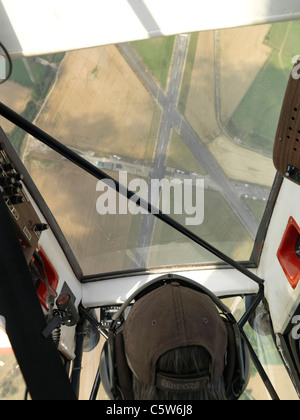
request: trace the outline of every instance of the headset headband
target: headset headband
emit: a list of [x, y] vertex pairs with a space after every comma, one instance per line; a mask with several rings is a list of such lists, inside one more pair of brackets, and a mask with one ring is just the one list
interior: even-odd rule
[[177, 281], [184, 286], [186, 286], [203, 293], [209, 296], [211, 299], [226, 317], [228, 321], [232, 324], [236, 324], [236, 321], [229, 308], [213, 293], [208, 289], [202, 285], [190, 279], [177, 275], [172, 274], [168, 274], [157, 278], [147, 283], [143, 286], [135, 291], [122, 305], [118, 311], [114, 314], [112, 318], [113, 322], [111, 323], [110, 330], [115, 332], [120, 326], [120, 322], [122, 315], [132, 302], [140, 298], [144, 295], [157, 288], [161, 286], [172, 282]]

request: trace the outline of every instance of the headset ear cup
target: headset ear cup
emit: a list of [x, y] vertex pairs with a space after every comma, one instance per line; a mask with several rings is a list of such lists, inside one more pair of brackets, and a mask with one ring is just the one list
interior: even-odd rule
[[119, 332], [119, 334], [111, 336], [108, 341], [106, 341], [102, 349], [100, 360], [100, 375], [104, 390], [111, 400], [133, 400], [132, 379], [132, 374], [127, 364], [124, 346], [123, 334]]
[[103, 387], [108, 397], [112, 400], [116, 399], [115, 398], [112, 391], [112, 386], [110, 382], [111, 374], [109, 367], [109, 350], [108, 341], [106, 341], [103, 346], [102, 349], [100, 357], [100, 376]]
[[122, 397], [125, 400], [134, 400], [133, 389], [133, 384], [132, 373], [128, 366], [125, 353], [124, 341], [123, 337], [123, 333], [118, 333], [115, 338], [115, 357], [116, 361], [117, 381], [119, 387], [121, 391]]
[[242, 390], [242, 394], [246, 389], [247, 387], [251, 377], [252, 363], [252, 361], [250, 353], [248, 346], [243, 337], [242, 338], [242, 351], [244, 359], [244, 385]]
[[227, 364], [224, 373], [225, 388], [228, 399], [233, 400], [237, 400], [244, 392], [248, 384], [251, 373], [251, 359], [248, 347], [239, 331], [238, 324], [232, 325], [225, 321], [226, 327], [227, 327], [228, 337]]
[[233, 330], [231, 325], [226, 321], [224, 321], [227, 328], [228, 338], [227, 355], [226, 366], [224, 372], [224, 378], [226, 394], [228, 398], [228, 399], [232, 399], [232, 382], [235, 375], [236, 363], [236, 356], [237, 358], [236, 352], [235, 339]]

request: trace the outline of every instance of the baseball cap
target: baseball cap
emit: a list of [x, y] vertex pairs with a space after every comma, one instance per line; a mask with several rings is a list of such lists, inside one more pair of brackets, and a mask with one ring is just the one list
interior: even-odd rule
[[[204, 389], [208, 384], [218, 379], [223, 373], [225, 366], [225, 359], [228, 341], [228, 335], [225, 323], [212, 299], [204, 293], [181, 285], [175, 280], [156, 289], [139, 299], [133, 306], [125, 323], [123, 334], [124, 338], [125, 351], [129, 367], [137, 377], [143, 383], [163, 389], [189, 391]], [[200, 346], [206, 349], [211, 358], [211, 362], [205, 371], [183, 376], [157, 371], [157, 361], [162, 355], [171, 350], [188, 346]]]

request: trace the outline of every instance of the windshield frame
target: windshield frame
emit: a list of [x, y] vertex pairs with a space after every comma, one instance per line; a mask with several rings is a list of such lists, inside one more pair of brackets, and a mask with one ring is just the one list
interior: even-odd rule
[[83, 277], [83, 273], [79, 264], [59, 225], [56, 220], [31, 177], [9, 139], [8, 138], [0, 126], [0, 138], [4, 145], [5, 150], [7, 154], [16, 167], [17, 171], [23, 175], [23, 182], [28, 190], [34, 201], [49, 224], [50, 228], [58, 242], [66, 257], [77, 279], [81, 281]]
[[[170, 226], [213, 254], [230, 266], [235, 268], [260, 285], [264, 282], [256, 275], [247, 269], [257, 267], [262, 244], [267, 232], [267, 228], [279, 190], [278, 186], [282, 181], [282, 177], [277, 176], [271, 190], [271, 194], [258, 232], [251, 257], [249, 261], [239, 262], [235, 261], [190, 231], [170, 217], [166, 215], [159, 209], [153, 216], [170, 225]], [[10, 153], [14, 155], [13, 160], [17, 160], [26, 176], [24, 180], [34, 198], [40, 206], [42, 211], [56, 235], [70, 263], [73, 268], [74, 272], [81, 282], [86, 282], [114, 277], [126, 276], [134, 274], [158, 272], [164, 271], [167, 267], [160, 267], [159, 270], [155, 269], [140, 269], [110, 273], [97, 274], [89, 276], [84, 276], [79, 264], [54, 217], [48, 207], [23, 164], [4, 133], [3, 136], [10, 145]], [[78, 155], [70, 149], [0, 102], [0, 115], [2, 116], [58, 153], [98, 179], [116, 181], [108, 175]], [[129, 199], [135, 194], [119, 184], [117, 184], [117, 192], [124, 195]], [[214, 267], [223, 268], [223, 263], [216, 263], [193, 265], [193, 267]], [[151, 213], [152, 204], [140, 198], [140, 206]]]

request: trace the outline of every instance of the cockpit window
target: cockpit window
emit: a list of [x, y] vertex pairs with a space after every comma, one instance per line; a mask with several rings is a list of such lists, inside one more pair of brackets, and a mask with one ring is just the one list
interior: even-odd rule
[[[1, 87], [2, 101], [135, 193], [130, 201], [119, 196], [113, 183], [107, 186], [1, 118], [1, 125], [11, 140], [61, 228], [85, 276], [136, 270], [149, 270], [166, 266], [192, 266], [218, 262], [215, 257], [155, 217], [157, 207], [235, 260], [249, 261], [275, 175], [272, 159], [272, 149], [282, 102], [293, 61], [299, 52], [297, 43], [300, 23], [296, 21], [276, 24], [196, 33], [49, 55], [15, 60], [11, 79]], [[153, 214], [148, 214], [140, 208], [138, 196], [151, 202]]]

